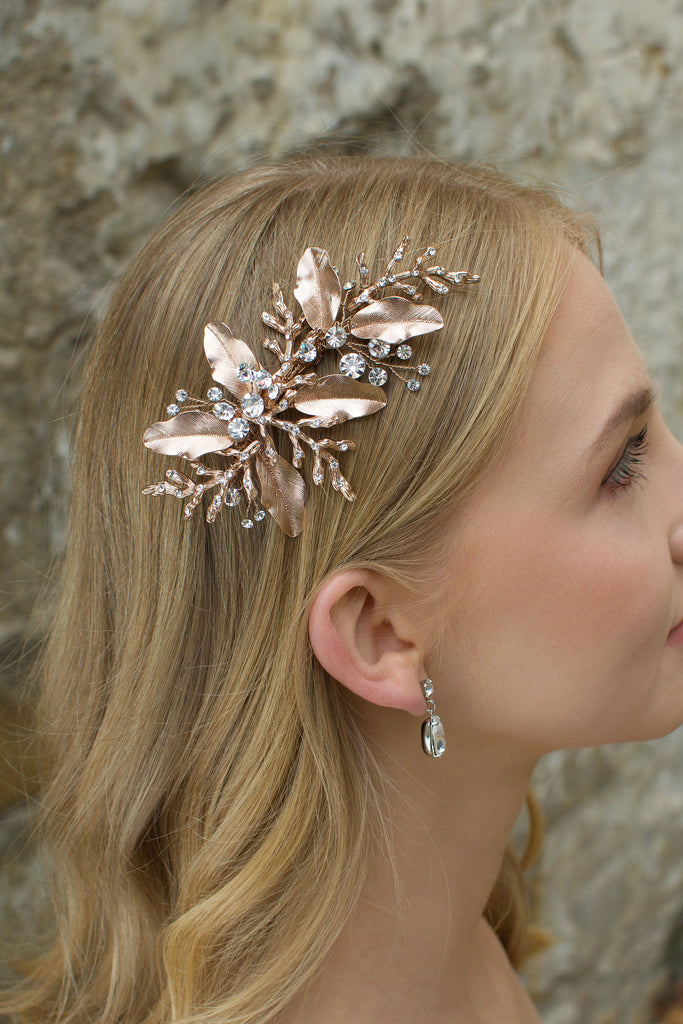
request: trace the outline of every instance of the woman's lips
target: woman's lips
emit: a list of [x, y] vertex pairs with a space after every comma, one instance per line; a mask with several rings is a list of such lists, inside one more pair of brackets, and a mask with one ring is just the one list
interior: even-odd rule
[[666, 644], [672, 646], [683, 646], [683, 621], [682, 621], [668, 633]]

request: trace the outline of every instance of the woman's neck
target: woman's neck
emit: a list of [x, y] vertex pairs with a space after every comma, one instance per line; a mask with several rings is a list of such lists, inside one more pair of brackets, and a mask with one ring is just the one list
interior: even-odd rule
[[[451, 748], [440, 762], [407, 752], [403, 761], [383, 748], [383, 759], [396, 795], [393, 808], [393, 865], [388, 855], [376, 858], [357, 909], [336, 942], [315, 981], [300, 1002], [291, 1021], [332, 1024], [415, 1024], [423, 1019], [431, 1024], [489, 1024], [497, 999], [504, 999], [505, 1021], [538, 1021], [498, 942], [481, 917], [497, 876], [510, 832], [524, 802], [533, 764], [503, 760], [498, 752], [470, 752]], [[520, 1013], [511, 1017], [512, 999], [520, 999]], [[290, 1024], [289, 1016], [281, 1018], [282, 1024]]]

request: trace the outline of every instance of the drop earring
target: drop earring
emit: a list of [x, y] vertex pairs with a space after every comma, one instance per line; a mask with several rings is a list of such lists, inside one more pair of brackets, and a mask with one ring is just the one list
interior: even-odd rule
[[422, 683], [422, 687], [427, 706], [428, 717], [423, 721], [421, 729], [422, 745], [425, 754], [432, 757], [441, 757], [444, 753], [446, 748], [445, 731], [439, 716], [435, 714], [436, 706], [433, 697], [433, 684], [431, 679], [425, 679]]

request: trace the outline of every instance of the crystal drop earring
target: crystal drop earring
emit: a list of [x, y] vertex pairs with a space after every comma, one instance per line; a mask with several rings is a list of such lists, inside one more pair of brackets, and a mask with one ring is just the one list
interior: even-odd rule
[[427, 718], [423, 721], [421, 729], [422, 745], [424, 752], [429, 756], [437, 758], [443, 755], [446, 748], [445, 731], [439, 716], [435, 714], [436, 706], [433, 697], [433, 684], [431, 679], [426, 679], [421, 683], [427, 707]]

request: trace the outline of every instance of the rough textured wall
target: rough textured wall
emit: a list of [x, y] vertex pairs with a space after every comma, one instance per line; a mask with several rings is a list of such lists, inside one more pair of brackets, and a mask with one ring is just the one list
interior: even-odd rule
[[[677, 0], [393, 0], [4, 0], [0, 5], [0, 107], [1, 380], [0, 429], [6, 439], [0, 457], [0, 489], [3, 495], [0, 564], [7, 596], [0, 633], [5, 659], [0, 712], [8, 722], [15, 718], [14, 660], [42, 574], [63, 543], [68, 451], [65, 417], [75, 384], [65, 380], [72, 357], [108, 295], [109, 283], [175, 197], [205, 173], [234, 168], [265, 154], [283, 153], [322, 136], [353, 150], [398, 151], [416, 142], [437, 154], [479, 159], [562, 184], [595, 204], [606, 227], [606, 273], [662, 387], [664, 409], [683, 438], [683, 356], [680, 345], [683, 262], [680, 173], [683, 152], [683, 6]], [[641, 1017], [649, 987], [676, 968], [676, 925], [683, 911], [682, 733], [656, 744], [555, 755], [539, 768], [539, 787], [552, 826], [540, 873], [546, 889], [546, 922], [559, 941], [529, 975], [547, 1024], [632, 1024]], [[34, 862], [15, 858], [0, 882], [5, 928], [14, 934], [21, 909], [37, 897]], [[5, 848], [19, 850], [27, 816], [17, 798], [22, 776], [6, 771], [0, 794], [5, 805]]]

